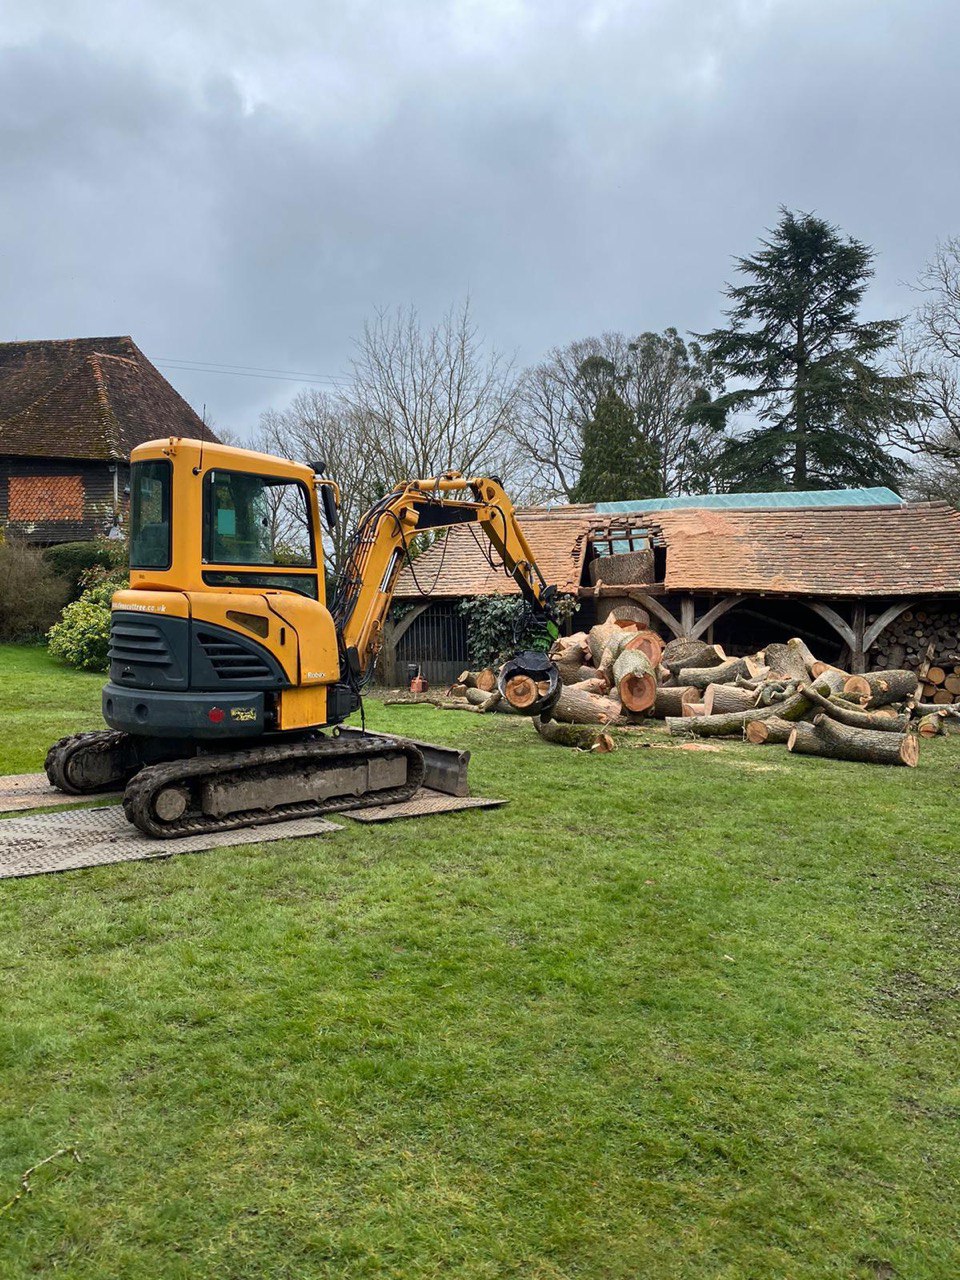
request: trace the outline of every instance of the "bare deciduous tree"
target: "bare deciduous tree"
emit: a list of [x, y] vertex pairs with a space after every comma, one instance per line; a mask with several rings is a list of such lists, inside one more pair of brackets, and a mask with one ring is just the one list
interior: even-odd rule
[[451, 469], [474, 474], [492, 469], [509, 481], [513, 458], [512, 426], [517, 410], [518, 388], [512, 362], [495, 351], [487, 351], [473, 322], [469, 302], [451, 309], [436, 326], [424, 329], [413, 307], [380, 313], [365, 326], [353, 364], [354, 382], [350, 395], [356, 413], [367, 426], [367, 438], [384, 487], [390, 487], [403, 478], [432, 476]]
[[262, 413], [255, 445], [265, 451], [301, 461], [324, 464], [326, 474], [337, 482], [341, 492], [340, 514], [335, 531], [325, 534], [325, 548], [328, 570], [334, 575], [344, 563], [349, 538], [360, 516], [380, 493], [378, 471], [371, 447], [368, 425], [345, 398], [313, 389], [305, 389], [297, 394], [286, 410]]
[[960, 493], [960, 237], [952, 237], [938, 244], [933, 258], [922, 271], [916, 286], [923, 298], [909, 325], [904, 328], [898, 350], [900, 371], [917, 377], [924, 412], [894, 434], [893, 441], [919, 458], [908, 488], [919, 497], [941, 496], [956, 502]]

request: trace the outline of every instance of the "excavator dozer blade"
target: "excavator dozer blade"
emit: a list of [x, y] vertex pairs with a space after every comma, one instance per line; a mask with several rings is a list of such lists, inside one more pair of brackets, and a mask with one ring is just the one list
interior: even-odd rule
[[422, 786], [454, 797], [465, 797], [469, 795], [467, 772], [471, 752], [393, 735], [377, 733], [366, 733], [355, 727], [341, 727], [339, 736], [350, 739], [363, 738], [387, 741], [395, 741], [410, 744], [418, 749], [424, 760], [425, 770]]

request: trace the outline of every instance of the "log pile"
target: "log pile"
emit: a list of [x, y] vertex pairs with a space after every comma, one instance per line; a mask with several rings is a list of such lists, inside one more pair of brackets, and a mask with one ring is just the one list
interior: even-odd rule
[[[960, 611], [931, 604], [906, 610], [885, 629], [873, 646], [870, 658], [871, 665], [878, 670], [905, 668], [923, 677], [922, 700], [940, 705], [960, 705]], [[868, 624], [876, 620], [876, 615], [868, 615]]]

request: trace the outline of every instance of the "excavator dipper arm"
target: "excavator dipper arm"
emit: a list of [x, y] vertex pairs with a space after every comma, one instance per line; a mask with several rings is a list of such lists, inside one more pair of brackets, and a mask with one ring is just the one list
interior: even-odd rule
[[420, 533], [462, 524], [478, 524], [523, 595], [554, 636], [553, 603], [557, 590], [544, 581], [510, 500], [499, 481], [492, 478], [466, 478], [453, 471], [437, 478], [410, 481], [398, 486], [372, 507], [359, 524], [332, 608], [344, 660], [353, 675], [362, 681], [371, 671], [382, 640], [383, 627], [400, 571], [409, 554], [410, 543]]

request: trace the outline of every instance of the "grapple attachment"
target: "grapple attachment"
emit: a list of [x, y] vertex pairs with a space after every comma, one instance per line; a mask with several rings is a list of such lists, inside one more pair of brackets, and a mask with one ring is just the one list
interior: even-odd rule
[[547, 716], [558, 699], [561, 689], [560, 674], [555, 664], [542, 652], [528, 651], [519, 654], [505, 663], [498, 678], [498, 688], [505, 700], [520, 714], [532, 716]]

